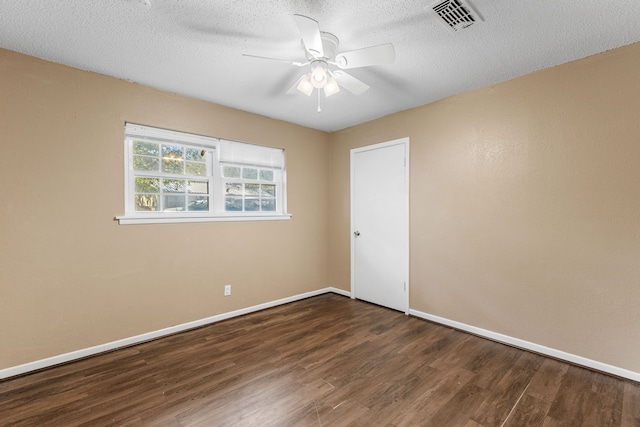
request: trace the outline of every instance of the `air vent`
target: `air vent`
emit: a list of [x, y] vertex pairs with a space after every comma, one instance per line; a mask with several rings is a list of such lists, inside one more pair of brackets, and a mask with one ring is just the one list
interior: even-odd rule
[[437, 3], [431, 7], [433, 10], [452, 31], [458, 31], [469, 27], [483, 20], [470, 4], [461, 0], [446, 0]]

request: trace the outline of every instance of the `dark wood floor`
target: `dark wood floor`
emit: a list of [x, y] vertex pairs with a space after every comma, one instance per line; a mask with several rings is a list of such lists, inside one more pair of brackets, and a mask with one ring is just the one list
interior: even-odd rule
[[460, 426], [464, 427], [525, 426], [640, 426], [640, 385], [526, 352], [369, 304], [333, 294], [326, 294], [150, 342], [13, 379], [0, 382], [0, 426], [227, 426], [232, 425], [265, 426]]

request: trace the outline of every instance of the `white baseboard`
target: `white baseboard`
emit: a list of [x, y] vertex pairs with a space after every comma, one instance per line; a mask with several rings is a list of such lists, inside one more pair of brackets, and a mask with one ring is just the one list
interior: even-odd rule
[[548, 356], [554, 358], [566, 361], [570, 363], [635, 381], [640, 383], [640, 373], [631, 371], [572, 354], [516, 338], [441, 317], [416, 310], [410, 309], [409, 314], [420, 318], [444, 325], [476, 335], [512, 346]]
[[[334, 293], [351, 298], [351, 292], [332, 287], [325, 288], [233, 311], [186, 323], [119, 340], [47, 358], [0, 370], [0, 380], [38, 370], [120, 348], [129, 346], [235, 317], [292, 302], [326, 293]], [[512, 346], [528, 350], [596, 370], [635, 381], [640, 383], [640, 373], [635, 372], [582, 357], [505, 335], [416, 310], [410, 309], [408, 314], [464, 331]]]
[[344, 296], [351, 298], [351, 292], [336, 288], [330, 287], [327, 292], [330, 292], [334, 293]]
[[330, 292], [350, 297], [350, 293], [343, 290], [331, 287], [326, 288], [289, 297], [233, 311], [186, 323], [139, 335], [55, 356], [0, 370], [0, 380], [38, 370], [105, 352], [129, 346], [213, 323], [250, 313], [288, 303]]

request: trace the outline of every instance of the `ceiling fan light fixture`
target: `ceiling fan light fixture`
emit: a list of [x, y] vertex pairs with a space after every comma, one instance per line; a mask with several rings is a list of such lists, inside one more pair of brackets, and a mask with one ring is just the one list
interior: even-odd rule
[[310, 96], [314, 90], [314, 86], [312, 84], [311, 79], [309, 75], [305, 75], [300, 81], [297, 86], [297, 89], [304, 94], [308, 96]]
[[[284, 62], [297, 67], [306, 67], [306, 72], [285, 92], [290, 95], [300, 92], [310, 97], [316, 88], [318, 91], [318, 111], [320, 111], [321, 88], [326, 98], [332, 96], [344, 89], [351, 94], [360, 95], [367, 91], [370, 87], [365, 83], [341, 70], [393, 63], [395, 59], [395, 51], [393, 45], [389, 43], [362, 48], [337, 54], [339, 43], [338, 38], [333, 34], [320, 31], [319, 25], [316, 20], [296, 13], [294, 17], [301, 36], [301, 45], [305, 53], [305, 62], [245, 54], [244, 56]], [[440, 1], [459, 2], [468, 0], [437, 0]], [[153, 0], [127, 0], [131, 1], [155, 1]], [[336, 66], [340, 69], [329, 69]]]
[[327, 83], [327, 77], [328, 79], [327, 70], [327, 66], [326, 62], [322, 61], [316, 61], [312, 63], [311, 79], [311, 83], [314, 87], [319, 89], [324, 87]]
[[323, 89], [326, 97], [329, 97], [339, 92], [340, 90], [339, 86], [336, 81], [333, 77], [327, 77], [327, 82]]

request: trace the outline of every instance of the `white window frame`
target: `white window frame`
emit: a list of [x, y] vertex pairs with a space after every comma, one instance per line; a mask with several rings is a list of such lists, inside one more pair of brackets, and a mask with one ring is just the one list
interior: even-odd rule
[[[120, 224], [185, 223], [199, 222], [289, 220], [292, 214], [287, 213], [286, 192], [286, 169], [284, 159], [284, 150], [239, 142], [134, 124], [126, 122], [124, 144], [125, 214], [116, 217]], [[162, 172], [148, 173], [133, 170], [133, 140], [159, 143], [170, 143], [188, 148], [203, 149], [206, 153], [207, 176], [194, 178], [200, 180], [209, 182], [209, 211], [135, 211], [135, 176], [146, 176], [171, 178], [173, 177]], [[279, 178], [272, 183], [276, 186], [276, 211], [225, 211], [225, 182], [230, 181], [222, 177], [222, 165], [258, 168], [274, 170], [274, 177]], [[190, 177], [175, 177], [184, 180]]]

